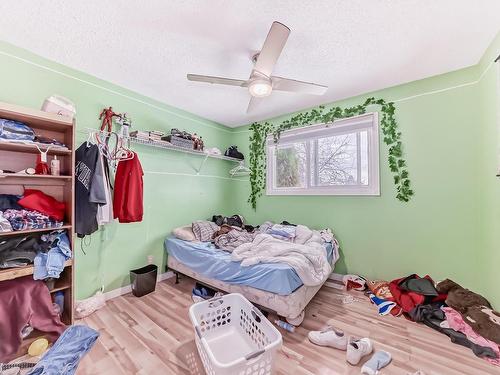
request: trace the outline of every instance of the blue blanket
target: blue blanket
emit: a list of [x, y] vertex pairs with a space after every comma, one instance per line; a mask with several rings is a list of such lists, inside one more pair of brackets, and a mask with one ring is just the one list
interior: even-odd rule
[[[282, 295], [288, 295], [304, 284], [303, 283], [293, 268], [288, 265], [279, 263], [263, 263], [246, 267], [241, 267], [240, 262], [235, 262], [231, 260], [231, 254], [225, 251], [218, 249], [212, 244], [208, 242], [189, 242], [174, 238], [167, 238], [164, 243], [165, 251], [171, 256], [194, 271], [206, 277], [233, 284], [246, 285], [258, 289]], [[325, 243], [325, 249], [330, 264], [333, 256], [333, 248], [331, 243]]]

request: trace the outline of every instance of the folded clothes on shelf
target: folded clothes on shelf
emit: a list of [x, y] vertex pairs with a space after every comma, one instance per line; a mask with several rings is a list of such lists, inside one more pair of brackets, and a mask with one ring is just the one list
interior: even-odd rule
[[8, 209], [3, 212], [3, 217], [9, 221], [13, 230], [15, 231], [35, 229], [55, 228], [59, 228], [63, 226], [63, 222], [58, 220], [52, 219], [48, 216], [39, 212], [22, 209], [23, 210]]

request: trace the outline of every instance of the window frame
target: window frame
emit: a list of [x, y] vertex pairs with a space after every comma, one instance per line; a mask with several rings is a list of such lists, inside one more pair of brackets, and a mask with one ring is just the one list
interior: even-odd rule
[[[362, 115], [336, 120], [330, 123], [324, 123], [291, 129], [281, 133], [278, 144], [275, 144], [272, 134], [266, 138], [266, 195], [318, 195], [361, 196], [380, 196], [379, 137], [379, 125], [378, 112], [371, 112]], [[357, 130], [366, 130], [367, 134], [368, 154], [368, 184], [364, 186], [358, 185], [311, 186], [311, 151], [310, 140], [352, 133]], [[276, 172], [276, 149], [281, 147], [300, 142], [305, 142], [306, 148], [306, 187], [291, 187], [277, 188], [274, 183]]]

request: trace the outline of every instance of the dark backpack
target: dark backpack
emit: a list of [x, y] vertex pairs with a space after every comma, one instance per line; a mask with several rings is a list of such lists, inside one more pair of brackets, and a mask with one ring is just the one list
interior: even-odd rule
[[225, 151], [224, 155], [230, 157], [242, 160], [244, 160], [244, 155], [240, 152], [238, 151], [237, 146], [233, 145], [232, 145]]

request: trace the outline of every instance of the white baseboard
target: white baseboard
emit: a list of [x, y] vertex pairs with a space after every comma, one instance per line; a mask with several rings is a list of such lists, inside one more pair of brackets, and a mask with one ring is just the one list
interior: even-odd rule
[[[131, 292], [132, 291], [131, 286], [132, 285], [127, 285], [120, 288], [115, 289], [104, 293], [105, 299], [108, 300], [112, 299]], [[169, 272], [162, 273], [157, 276], [157, 282], [160, 282], [175, 276], [173, 272], [171, 271], [167, 271]]]
[[342, 280], [344, 275], [336, 273], [331, 273], [324, 285], [328, 287], [329, 287], [341, 290], [345, 290], [345, 287]]
[[343, 277], [345, 276], [344, 274], [332, 273], [331, 273], [329, 277], [329, 279], [336, 281], [340, 281], [341, 282], [343, 281]]

